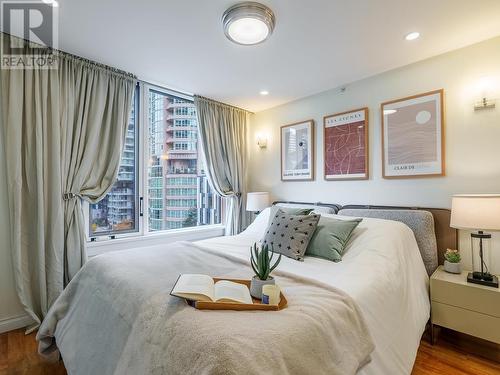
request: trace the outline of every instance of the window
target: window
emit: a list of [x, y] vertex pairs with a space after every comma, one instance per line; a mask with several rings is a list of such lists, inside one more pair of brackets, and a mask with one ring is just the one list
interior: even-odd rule
[[89, 233], [90, 237], [112, 234], [121, 233], [137, 232], [139, 230], [137, 210], [138, 204], [138, 169], [137, 165], [138, 135], [138, 88], [136, 88], [133, 101], [134, 104], [131, 112], [126, 134], [124, 147], [118, 174], [117, 180], [111, 190], [104, 199], [96, 204], [90, 205], [89, 222]]
[[[89, 234], [91, 238], [104, 235], [113, 236], [122, 234], [133, 235], [141, 235], [153, 232], [213, 224], [220, 224], [222, 215], [222, 200], [209, 186], [201, 158], [197, 125], [196, 112], [193, 101], [185, 97], [174, 96], [167, 90], [152, 88], [142, 85], [137, 88], [134, 98], [134, 107], [132, 111], [118, 177], [113, 187], [104, 200], [90, 207], [89, 216]], [[148, 208], [142, 213], [143, 201]], [[141, 100], [140, 95], [146, 96]]]

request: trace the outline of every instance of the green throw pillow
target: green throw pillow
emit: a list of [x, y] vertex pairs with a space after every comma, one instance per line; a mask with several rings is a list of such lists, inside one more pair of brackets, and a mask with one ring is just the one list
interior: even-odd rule
[[306, 215], [310, 214], [313, 210], [311, 207], [311, 209], [307, 208], [297, 208], [281, 207], [276, 205], [272, 205], [270, 209], [270, 215], [268, 223], [270, 226], [271, 222], [276, 215], [278, 211], [279, 210], [280, 210], [289, 215]]
[[308, 245], [305, 255], [322, 258], [336, 262], [342, 261], [342, 256], [353, 231], [362, 220], [363, 219], [344, 220], [322, 217], [320, 219], [315, 232]]

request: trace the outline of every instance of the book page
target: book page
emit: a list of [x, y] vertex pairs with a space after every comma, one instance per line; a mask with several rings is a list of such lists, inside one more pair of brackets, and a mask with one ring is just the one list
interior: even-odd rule
[[171, 293], [171, 294], [176, 296], [194, 300], [215, 301], [214, 284], [213, 280], [210, 276], [206, 275], [198, 274], [182, 274], [179, 278], [176, 284]]
[[215, 301], [220, 302], [236, 302], [249, 304], [253, 303], [248, 287], [245, 285], [225, 280], [220, 280], [215, 285]]

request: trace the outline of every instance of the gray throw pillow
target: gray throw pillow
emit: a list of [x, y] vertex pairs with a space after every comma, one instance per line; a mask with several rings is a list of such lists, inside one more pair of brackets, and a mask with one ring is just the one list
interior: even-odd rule
[[261, 242], [264, 245], [268, 245], [274, 252], [279, 253], [296, 260], [302, 260], [305, 252], [321, 216], [316, 214], [306, 215], [293, 215], [286, 213], [282, 210], [278, 210], [272, 218], [271, 222]]
[[343, 220], [335, 219], [333, 218], [321, 217], [316, 230], [308, 245], [305, 255], [322, 258], [336, 262], [341, 261], [347, 244], [354, 230], [363, 219]]
[[282, 207], [277, 205], [273, 205], [270, 209], [270, 215], [268, 223], [268, 225], [270, 225], [272, 220], [280, 209], [282, 211], [285, 213], [292, 215], [306, 215], [310, 214], [313, 210], [313, 208], [296, 208]]

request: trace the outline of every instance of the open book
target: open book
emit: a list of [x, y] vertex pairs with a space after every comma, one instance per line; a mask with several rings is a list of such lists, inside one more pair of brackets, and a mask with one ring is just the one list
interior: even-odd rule
[[253, 303], [248, 287], [245, 285], [225, 280], [222, 280], [215, 283], [211, 276], [199, 274], [184, 274], [179, 277], [170, 294], [179, 297], [189, 300], [200, 301], [225, 302], [231, 302], [251, 304]]

